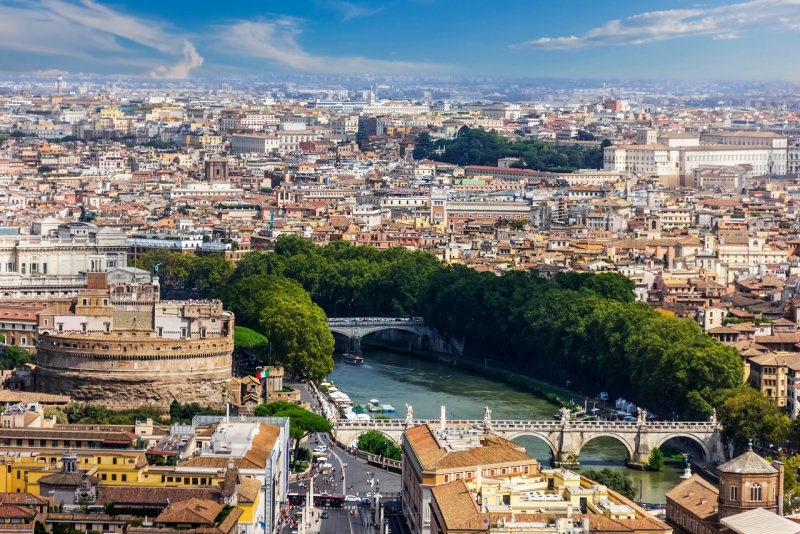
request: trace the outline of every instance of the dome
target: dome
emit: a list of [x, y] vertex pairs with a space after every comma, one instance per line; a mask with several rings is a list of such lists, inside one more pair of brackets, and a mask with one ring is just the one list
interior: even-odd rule
[[745, 474], [777, 474], [778, 472], [776, 468], [766, 460], [751, 450], [749, 450], [717, 468], [720, 473]]

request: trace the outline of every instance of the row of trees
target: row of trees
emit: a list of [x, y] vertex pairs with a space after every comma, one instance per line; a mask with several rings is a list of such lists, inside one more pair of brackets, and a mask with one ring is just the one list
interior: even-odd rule
[[75, 403], [69, 404], [62, 409], [48, 409], [45, 413], [45, 417], [55, 417], [59, 423], [82, 424], [107, 424], [130, 425], [150, 418], [159, 423], [190, 422], [195, 415], [220, 415], [222, 411], [203, 406], [197, 403], [182, 403], [177, 400], [173, 400], [169, 409], [170, 418], [162, 417], [163, 410], [157, 406], [149, 405], [143, 405], [133, 409], [112, 411], [102, 405]]
[[[563, 273], [551, 282], [523, 272], [512, 272], [500, 277], [459, 266], [441, 268], [432, 275], [422, 298], [426, 322], [443, 333], [463, 338], [476, 356], [494, 359], [497, 365], [547, 379], [556, 383], [570, 382], [587, 393], [595, 393], [600, 387], [644, 405], [662, 416], [707, 417], [723, 393], [739, 385], [742, 379], [742, 365], [736, 352], [704, 334], [694, 321], [663, 316], [642, 303], [634, 302], [631, 281], [615, 273]], [[671, 395], [663, 395], [663, 384], [670, 384]]]
[[487, 131], [481, 128], [469, 128], [465, 126], [461, 128], [454, 139], [434, 141], [426, 131], [418, 136], [413, 155], [415, 159], [432, 159], [459, 165], [496, 165], [498, 159], [505, 157], [520, 157], [526, 168], [548, 171], [569, 171], [581, 168], [603, 168], [603, 152], [601, 146], [567, 145], [531, 140], [513, 142], [493, 131]]

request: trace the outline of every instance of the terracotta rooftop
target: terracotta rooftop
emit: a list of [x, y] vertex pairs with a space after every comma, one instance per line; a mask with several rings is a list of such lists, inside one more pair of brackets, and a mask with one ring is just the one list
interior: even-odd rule
[[224, 506], [220, 503], [208, 500], [195, 498], [170, 504], [156, 519], [156, 523], [171, 524], [194, 524], [212, 526]]
[[489, 434], [482, 438], [481, 445], [463, 450], [449, 450], [439, 444], [432, 429], [426, 424], [406, 430], [406, 437], [413, 449], [424, 470], [431, 470], [450, 469], [464, 466], [487, 465], [512, 462], [520, 462], [533, 460], [521, 447], [512, 442], [501, 437]]
[[666, 493], [666, 498], [672, 501], [693, 513], [702, 520], [714, 521], [718, 511], [717, 507], [719, 494], [717, 488], [703, 479], [697, 474], [693, 474], [690, 478], [685, 480]]
[[718, 467], [718, 471], [722, 473], [753, 474], [772, 474], [777, 473], [776, 468], [766, 460], [751, 450], [749, 450], [744, 453]]
[[462, 530], [475, 531], [488, 531], [488, 524], [484, 525], [483, 520], [489, 518], [481, 513], [472, 494], [461, 479], [433, 487], [431, 491], [446, 527], [448, 531]]

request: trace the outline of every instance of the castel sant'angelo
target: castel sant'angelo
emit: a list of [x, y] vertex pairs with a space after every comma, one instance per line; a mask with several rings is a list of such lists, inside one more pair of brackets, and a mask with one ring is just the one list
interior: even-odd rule
[[130, 408], [146, 404], [167, 408], [173, 399], [217, 407], [224, 405], [231, 375], [234, 315], [224, 310], [220, 300], [165, 301], [160, 299], [158, 279], [139, 269], [123, 268], [106, 273], [88, 273], [87, 288], [70, 302], [58, 303], [38, 313], [38, 329], [36, 383], [39, 391], [70, 395], [73, 401], [103, 404], [112, 409]]

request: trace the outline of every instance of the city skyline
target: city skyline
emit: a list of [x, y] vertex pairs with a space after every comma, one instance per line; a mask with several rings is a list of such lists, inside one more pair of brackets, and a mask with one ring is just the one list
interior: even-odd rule
[[181, 79], [267, 74], [386, 75], [464, 78], [474, 76], [521, 78], [782, 80], [797, 81], [792, 45], [797, 43], [800, 24], [800, 0], [760, 0], [697, 2], [685, 0], [649, 2], [645, 5], [613, 0], [602, 3], [507, 1], [500, 8], [483, 3], [428, 0], [371, 2], [332, 0], [307, 0], [290, 3], [264, 2], [258, 6], [201, 2], [103, 2], [92, 0], [1, 0], [0, 5], [0, 29], [6, 37], [0, 44], [0, 71], [51, 74], [90, 73], [135, 75], [158, 78]]

